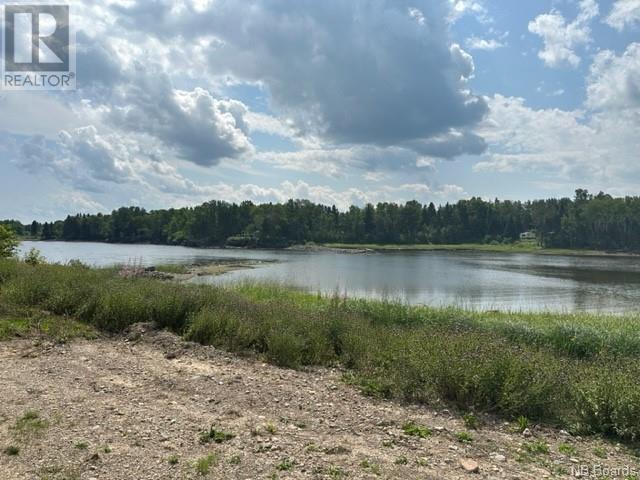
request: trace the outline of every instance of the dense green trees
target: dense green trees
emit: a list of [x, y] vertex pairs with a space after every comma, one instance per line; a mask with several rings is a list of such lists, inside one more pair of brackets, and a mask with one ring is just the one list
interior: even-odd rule
[[120, 208], [109, 214], [68, 216], [64, 221], [41, 224], [34, 222], [26, 228], [17, 222], [5, 222], [19, 234], [29, 234], [45, 239], [100, 241], [127, 243], [150, 243], [201, 246], [234, 246], [279, 247], [308, 242], [381, 243], [411, 244], [416, 243], [452, 244], [467, 243], [514, 242], [523, 231], [535, 230], [540, 245], [555, 247], [606, 249], [617, 250], [640, 250], [640, 197], [615, 198], [603, 193], [594, 196], [580, 188], [574, 198], [551, 199], [529, 202], [471, 199], [436, 207], [432, 202], [425, 206], [414, 200], [402, 205], [391, 203], [366, 204], [363, 208], [354, 206], [341, 213], [335, 206], [318, 205], [305, 200], [290, 200], [283, 204], [256, 204], [246, 201], [238, 205], [221, 201], [211, 201], [197, 207], [150, 211], [137, 207]]

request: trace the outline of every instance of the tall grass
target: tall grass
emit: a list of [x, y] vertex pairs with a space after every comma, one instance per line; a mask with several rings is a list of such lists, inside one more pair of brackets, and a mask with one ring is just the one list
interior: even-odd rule
[[640, 438], [640, 392], [635, 382], [640, 378], [638, 316], [616, 317], [574, 314], [536, 314], [480, 313], [451, 308], [410, 307], [399, 303], [361, 300], [308, 294], [276, 284], [247, 283], [229, 287], [196, 286], [142, 278], [120, 278], [111, 270], [86, 268], [81, 266], [29, 265], [14, 261], [0, 261], [0, 323], [3, 309], [37, 309], [75, 318], [108, 332], [120, 332], [135, 322], [152, 322], [183, 335], [187, 339], [231, 351], [258, 355], [280, 366], [296, 368], [311, 365], [341, 365], [350, 372], [349, 378], [367, 394], [433, 404], [444, 402], [465, 409], [474, 408], [499, 413], [508, 418], [527, 417], [590, 432], [598, 432], [632, 440]]

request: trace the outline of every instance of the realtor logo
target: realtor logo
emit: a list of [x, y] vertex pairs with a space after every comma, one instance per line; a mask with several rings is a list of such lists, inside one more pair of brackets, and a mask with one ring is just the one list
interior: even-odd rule
[[75, 52], [69, 20], [69, 6], [56, 4], [31, 4], [4, 4], [3, 13], [3, 44], [2, 79], [1, 88], [11, 90], [67, 90], [75, 88]]

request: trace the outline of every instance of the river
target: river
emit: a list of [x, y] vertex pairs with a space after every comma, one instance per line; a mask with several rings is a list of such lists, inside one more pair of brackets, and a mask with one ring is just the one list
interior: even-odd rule
[[225, 283], [252, 280], [277, 281], [313, 292], [348, 294], [352, 296], [399, 300], [410, 304], [451, 305], [481, 310], [542, 311], [582, 311], [617, 313], [640, 310], [640, 257], [602, 257], [555, 256], [514, 253], [461, 252], [405, 252], [358, 254], [269, 250], [202, 249], [174, 246], [60, 242], [23, 242], [20, 246], [21, 255], [34, 246], [48, 261], [64, 263], [74, 258], [91, 265], [100, 266], [137, 262], [144, 265], [204, 263], [224, 259], [264, 261], [254, 268], [233, 271], [217, 277], [199, 277], [193, 281], [213, 283]]

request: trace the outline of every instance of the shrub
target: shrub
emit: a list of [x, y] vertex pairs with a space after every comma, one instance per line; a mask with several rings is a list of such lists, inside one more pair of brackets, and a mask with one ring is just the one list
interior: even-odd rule
[[14, 256], [18, 245], [18, 243], [14, 232], [4, 225], [0, 225], [0, 258], [6, 258]]
[[46, 259], [42, 256], [41, 257], [40, 251], [35, 248], [31, 248], [25, 255], [23, 259], [24, 263], [31, 266], [36, 266], [45, 263]]

